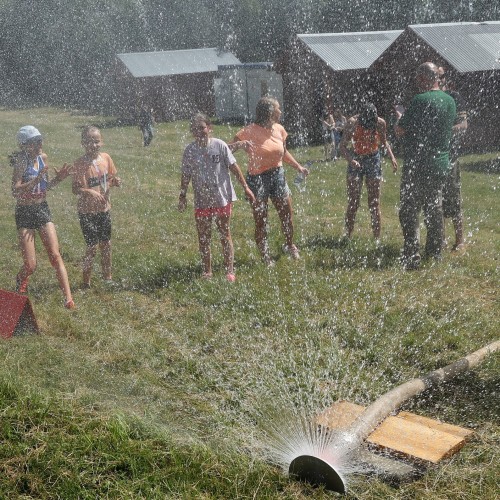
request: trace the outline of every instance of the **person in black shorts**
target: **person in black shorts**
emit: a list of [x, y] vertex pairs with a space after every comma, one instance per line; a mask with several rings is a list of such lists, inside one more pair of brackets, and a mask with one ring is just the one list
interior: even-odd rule
[[101, 264], [103, 280], [108, 283], [112, 283], [111, 242], [111, 220], [110, 187], [121, 185], [121, 179], [116, 175], [117, 171], [113, 161], [108, 154], [100, 151], [102, 144], [102, 139], [100, 131], [97, 127], [91, 126], [85, 128], [82, 133], [82, 143], [85, 153], [82, 157], [75, 161], [75, 172], [73, 178], [73, 193], [79, 196], [77, 207], [80, 223], [86, 246], [86, 252], [83, 263], [83, 279], [82, 288], [89, 288], [94, 259], [99, 248], [101, 253]]
[[55, 270], [59, 284], [64, 296], [64, 304], [66, 308], [73, 309], [75, 305], [73, 300], [66, 269], [60, 253], [56, 230], [51, 218], [51, 214], [46, 198], [46, 192], [71, 174], [72, 166], [66, 163], [60, 170], [54, 169], [56, 174], [54, 178], [49, 181], [47, 155], [42, 152], [42, 134], [33, 126], [29, 125], [20, 128], [17, 134], [17, 141], [21, 151], [13, 153], [10, 157], [11, 164], [13, 168], [12, 187], [12, 193], [16, 200], [15, 218], [19, 242], [23, 258], [23, 266], [16, 276], [16, 291], [23, 294], [28, 292], [28, 282], [37, 265], [35, 246], [35, 234], [38, 233], [47, 252], [52, 266]]

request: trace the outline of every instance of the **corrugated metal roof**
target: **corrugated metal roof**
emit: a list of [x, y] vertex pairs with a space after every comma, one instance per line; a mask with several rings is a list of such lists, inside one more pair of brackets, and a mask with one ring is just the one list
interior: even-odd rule
[[402, 30], [394, 30], [390, 31], [361, 32], [341, 33], [307, 34], [300, 34], [296, 36], [305, 44], [329, 66], [333, 69], [338, 71], [360, 69], [366, 69], [383, 53], [402, 32]]
[[185, 74], [212, 72], [216, 72], [219, 65], [230, 64], [238, 64], [241, 62], [231, 53], [225, 52], [220, 52], [214, 48], [203, 48], [197, 49], [152, 52], [130, 53], [126, 53], [118, 54], [117, 57], [122, 61], [133, 76], [137, 78], [148, 77], [169, 76]]
[[254, 63], [242, 63], [238, 64], [220, 65], [218, 70], [233, 69], [266, 69], [273, 70], [273, 62], [256, 62]]
[[456, 23], [411, 25], [407, 28], [412, 30], [445, 59], [460, 73], [495, 70], [500, 70], [500, 20], [478, 23]]

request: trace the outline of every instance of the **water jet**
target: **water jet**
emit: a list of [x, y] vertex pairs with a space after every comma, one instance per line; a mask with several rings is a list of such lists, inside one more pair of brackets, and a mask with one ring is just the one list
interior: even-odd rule
[[[435, 370], [420, 378], [415, 378], [391, 390], [380, 397], [357, 416], [342, 435], [350, 437], [344, 440], [342, 452], [346, 455], [355, 451], [385, 419], [405, 401], [425, 391], [475, 367], [488, 355], [500, 350], [500, 341], [496, 341], [443, 368]], [[341, 493], [346, 493], [346, 482], [342, 476], [341, 471], [329, 461], [322, 457], [309, 455], [301, 455], [294, 458], [289, 466], [289, 474], [299, 480], [304, 481], [316, 486], [322, 485], [327, 489]], [[460, 446], [452, 446], [447, 453], [442, 453], [442, 457], [449, 456], [451, 452], [457, 452]], [[320, 425], [324, 425], [325, 420], [320, 418], [315, 420]], [[420, 417], [420, 420], [431, 420]]]

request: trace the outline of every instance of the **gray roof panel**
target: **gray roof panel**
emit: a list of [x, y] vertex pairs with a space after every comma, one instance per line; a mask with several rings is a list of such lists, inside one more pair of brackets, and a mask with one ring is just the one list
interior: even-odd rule
[[452, 65], [459, 73], [495, 70], [500, 70], [500, 20], [478, 23], [456, 23], [413, 25], [408, 27]]
[[220, 52], [214, 48], [203, 48], [197, 49], [152, 52], [130, 53], [124, 53], [116, 55], [124, 64], [133, 76], [137, 78], [180, 75], [185, 74], [212, 72], [217, 72], [218, 65], [231, 64], [239, 64], [240, 62], [232, 53], [224, 52]]
[[368, 68], [392, 43], [402, 32], [402, 30], [395, 30], [391, 31], [363, 32], [339, 33], [310, 34], [300, 34], [296, 36], [329, 66], [336, 71], [363, 69]]

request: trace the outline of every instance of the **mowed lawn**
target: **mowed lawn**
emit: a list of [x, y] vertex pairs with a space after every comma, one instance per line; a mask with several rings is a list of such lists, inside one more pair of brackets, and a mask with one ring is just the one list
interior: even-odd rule
[[[113, 192], [113, 289], [101, 282], [98, 258], [91, 290], [80, 290], [83, 243], [69, 178], [48, 195], [78, 309], [65, 311], [54, 273], [38, 239], [38, 268], [30, 283], [29, 297], [41, 332], [0, 341], [0, 498], [329, 498], [333, 494], [289, 480], [276, 462], [270, 428], [290, 429], [299, 415], [315, 415], [340, 398], [366, 405], [393, 387], [445, 365], [498, 339], [499, 175], [497, 153], [464, 157], [462, 177], [467, 247], [457, 255], [446, 249], [442, 263], [426, 262], [419, 272], [403, 272], [398, 260], [403, 240], [398, 220], [399, 176], [385, 163], [382, 190], [382, 241], [379, 247], [372, 240], [364, 192], [353, 240], [347, 244], [342, 240], [345, 203], [345, 162], [324, 163], [321, 146], [292, 150], [299, 162], [314, 161], [304, 192], [293, 186], [294, 171], [288, 167], [287, 177], [293, 193], [296, 239], [302, 257], [292, 262], [281, 250], [283, 241], [275, 211], [270, 211], [271, 248], [278, 265], [269, 270], [262, 264], [254, 243], [252, 215], [238, 185], [232, 225], [237, 282], [225, 282], [219, 240], [213, 234], [214, 279], [202, 281], [190, 191], [188, 197], [189, 209], [181, 215], [177, 210], [182, 150], [191, 140], [187, 122], [159, 124], [152, 146], [143, 149], [139, 128], [117, 125], [113, 119], [54, 109], [0, 110], [0, 289], [13, 290], [21, 259], [17, 245], [7, 155], [16, 149], [15, 134], [20, 125], [33, 124], [41, 130], [50, 165], [58, 167], [81, 156], [80, 134], [83, 124], [101, 125], [106, 150], [113, 158], [124, 184]], [[406, 410], [475, 430], [474, 438], [454, 457], [426, 470], [419, 478], [395, 488], [375, 476], [356, 475], [348, 479], [352, 498], [494, 499], [499, 492], [499, 355], [492, 355], [478, 368], [405, 404]], [[237, 129], [223, 124], [215, 127], [215, 136], [230, 141]], [[245, 154], [236, 153], [241, 169], [245, 168]], [[452, 228], [448, 220], [446, 231], [451, 242]]]

